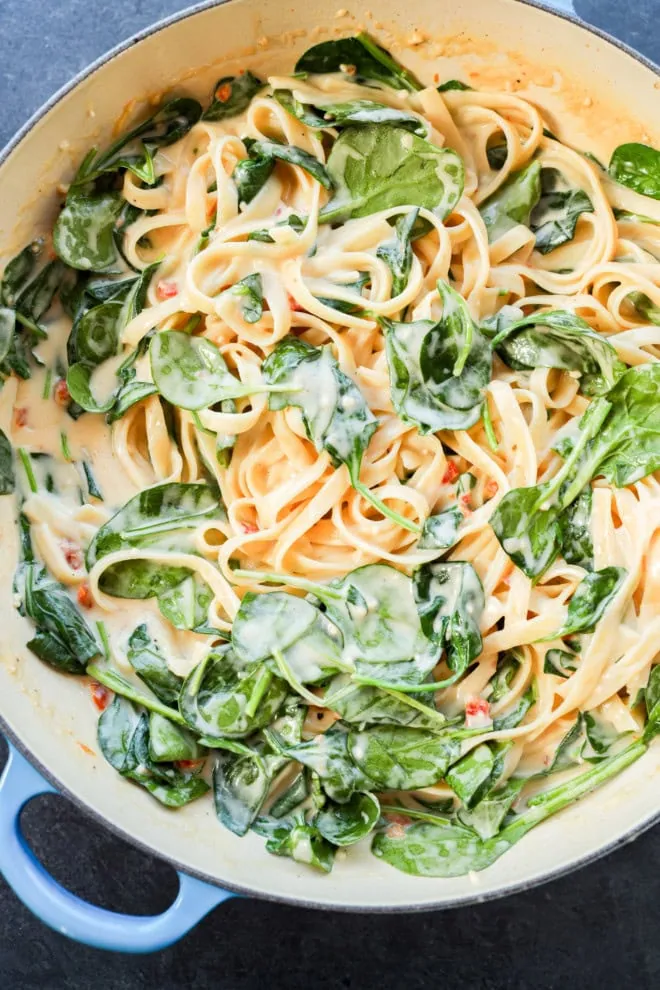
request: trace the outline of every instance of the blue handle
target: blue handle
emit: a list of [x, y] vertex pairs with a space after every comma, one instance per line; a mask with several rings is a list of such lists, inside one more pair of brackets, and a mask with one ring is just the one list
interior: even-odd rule
[[0, 872], [26, 906], [45, 923], [57, 931], [80, 942], [94, 947], [130, 953], [152, 952], [173, 944], [199, 922], [212, 908], [235, 895], [179, 872], [179, 890], [175, 901], [164, 913], [154, 916], [133, 916], [114, 912], [93, 906], [69, 892], [53, 879], [32, 853], [21, 832], [19, 818], [22, 807], [35, 795], [57, 792], [10, 744], [8, 761], [0, 781]]

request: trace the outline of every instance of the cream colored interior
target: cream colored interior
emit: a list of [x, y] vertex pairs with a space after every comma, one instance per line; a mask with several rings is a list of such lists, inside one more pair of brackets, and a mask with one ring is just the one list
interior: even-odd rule
[[[109, 61], [57, 104], [31, 131], [3, 166], [2, 253], [7, 255], [47, 223], [56, 205], [55, 187], [70, 176], [75, 162], [91, 143], [105, 140], [122, 119], [139, 111], [141, 100], [157, 99], [161, 93], [184, 90], [205, 97], [217, 77], [248, 66], [263, 75], [290, 70], [298, 52], [322, 38], [367, 27], [424, 79], [461, 77], [480, 87], [511, 88], [545, 107], [559, 136], [606, 159], [614, 146], [625, 140], [658, 140], [649, 124], [657, 104], [655, 75], [628, 56], [580, 28], [512, 0], [486, 0], [459, 16], [448, 3], [417, 6], [419, 20], [405, 23], [391, 2], [382, 5], [378, 22], [366, 12], [333, 16], [314, 7], [302, 11], [236, 0], [173, 24]], [[660, 761], [657, 749], [608, 787], [527, 837], [504, 858], [480, 876], [434, 881], [409, 878], [382, 866], [365, 849], [353, 850], [328, 878], [268, 855], [257, 836], [239, 840], [216, 825], [211, 802], [199, 802], [174, 815], [117, 776], [95, 750], [95, 715], [84, 684], [51, 671], [22, 649], [27, 631], [12, 607], [10, 577], [5, 576], [0, 591], [3, 613], [3, 662], [0, 671], [0, 712], [16, 735], [67, 789], [122, 830], [160, 853], [220, 881], [264, 893], [330, 904], [390, 907], [470, 899], [546, 875], [588, 855], [650, 818], [657, 808], [648, 780]], [[0, 502], [4, 573], [10, 575], [16, 555], [11, 499]], [[315, 27], [323, 19], [330, 25], [326, 31]]]

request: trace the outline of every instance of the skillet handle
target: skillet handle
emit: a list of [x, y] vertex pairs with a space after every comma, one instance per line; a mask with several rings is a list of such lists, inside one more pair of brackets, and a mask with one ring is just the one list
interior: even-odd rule
[[20, 829], [20, 813], [25, 804], [36, 795], [57, 792], [10, 743], [8, 760], [0, 782], [0, 872], [17, 895], [32, 912], [53, 929], [79, 942], [95, 947], [129, 953], [154, 952], [175, 943], [216, 906], [234, 895], [229, 892], [179, 872], [179, 891], [173, 904], [163, 914], [152, 916], [132, 916], [99, 908], [70, 893], [50, 876], [31, 851]]

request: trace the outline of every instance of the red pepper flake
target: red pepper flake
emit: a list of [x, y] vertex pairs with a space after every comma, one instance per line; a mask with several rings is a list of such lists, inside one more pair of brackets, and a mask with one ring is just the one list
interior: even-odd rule
[[178, 287], [175, 282], [166, 280], [160, 280], [157, 286], [157, 295], [159, 299], [163, 300], [175, 297], [178, 293]]
[[288, 292], [288, 298], [290, 310], [295, 312], [298, 311], [304, 311], [304, 307]]
[[18, 407], [14, 409], [14, 423], [17, 428], [20, 428], [26, 426], [28, 422], [28, 409], [24, 407]]
[[69, 404], [71, 397], [65, 378], [59, 378], [55, 385], [53, 395], [55, 402], [59, 405], [65, 407]]
[[78, 602], [82, 607], [89, 608], [93, 608], [94, 602], [88, 582], [83, 582], [78, 586], [77, 597]]
[[61, 543], [63, 554], [67, 563], [72, 569], [77, 570], [81, 569], [83, 565], [83, 557], [82, 552], [75, 544], [67, 540]]
[[93, 703], [97, 709], [102, 712], [108, 707], [112, 698], [112, 692], [105, 686], [94, 680], [90, 680], [89, 685]]
[[489, 701], [479, 697], [474, 697], [467, 700], [465, 707], [465, 721], [466, 727], [473, 728], [485, 728], [491, 724], [490, 709]]
[[204, 758], [200, 759], [194, 760], [185, 760], [175, 761], [175, 765], [178, 769], [183, 771], [193, 769], [201, 766], [204, 762]]
[[469, 492], [460, 496], [459, 500], [465, 512], [471, 512], [471, 493]]
[[92, 749], [83, 743], [78, 741], [77, 744], [81, 749], [81, 750], [88, 755], [94, 756], [96, 755]]
[[249, 534], [259, 532], [259, 526], [253, 523], [248, 522], [244, 522], [240, 524], [244, 533]]
[[224, 83], [219, 86], [215, 93], [216, 99], [223, 103], [228, 102], [231, 97], [232, 93], [232, 87], [230, 83]]
[[493, 479], [489, 479], [486, 483], [484, 487], [484, 499], [488, 500], [492, 498], [496, 495], [498, 490], [498, 486], [497, 482]]
[[453, 461], [448, 461], [446, 469], [442, 479], [442, 484], [451, 484], [456, 481], [460, 473]]

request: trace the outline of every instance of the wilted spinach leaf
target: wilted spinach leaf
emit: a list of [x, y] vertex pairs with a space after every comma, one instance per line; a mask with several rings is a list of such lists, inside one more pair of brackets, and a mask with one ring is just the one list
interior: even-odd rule
[[570, 187], [561, 174], [555, 169], [543, 168], [541, 172], [541, 196], [530, 217], [530, 229], [536, 234], [536, 248], [541, 254], [546, 254], [574, 238], [578, 220], [583, 213], [590, 213], [595, 210], [587, 194], [582, 189]]
[[616, 182], [631, 189], [640, 194], [656, 199], [660, 199], [660, 153], [654, 148], [641, 143], [625, 143], [617, 147], [612, 154], [608, 169], [609, 176]]
[[519, 171], [512, 174], [480, 207], [480, 212], [487, 231], [489, 242], [494, 242], [519, 223], [529, 226], [531, 215], [541, 196], [541, 167], [538, 161], [533, 161]]
[[295, 73], [323, 74], [342, 71], [356, 81], [375, 82], [398, 90], [405, 89], [411, 92], [419, 90], [423, 87], [412, 73], [397, 62], [385, 49], [380, 46], [365, 32], [361, 32], [358, 36], [322, 42], [305, 51], [296, 64]]
[[217, 122], [239, 115], [245, 111], [254, 97], [267, 85], [251, 72], [248, 70], [235, 77], [231, 76], [223, 77], [215, 84], [212, 103], [202, 114], [202, 120]]

